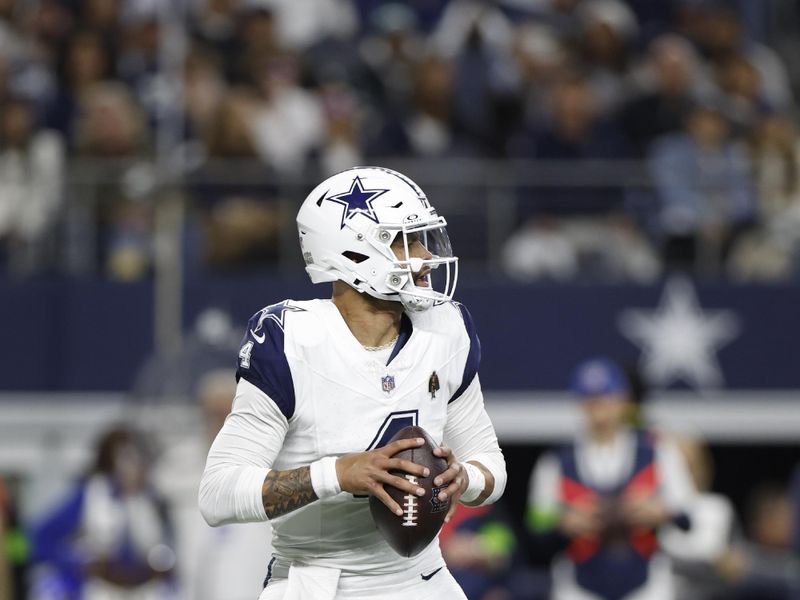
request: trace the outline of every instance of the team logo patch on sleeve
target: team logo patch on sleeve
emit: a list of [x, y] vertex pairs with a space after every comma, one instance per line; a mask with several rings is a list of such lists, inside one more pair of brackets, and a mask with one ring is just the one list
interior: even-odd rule
[[285, 327], [285, 316], [287, 312], [305, 312], [305, 309], [291, 305], [286, 301], [272, 305], [265, 308], [260, 311], [257, 323], [255, 328], [250, 330], [251, 336], [260, 344], [264, 343], [266, 335], [260, 332], [266, 320], [271, 320], [275, 322], [282, 332]]
[[384, 392], [389, 393], [394, 390], [395, 386], [395, 379], [393, 375], [387, 375], [381, 378], [382, 388]]

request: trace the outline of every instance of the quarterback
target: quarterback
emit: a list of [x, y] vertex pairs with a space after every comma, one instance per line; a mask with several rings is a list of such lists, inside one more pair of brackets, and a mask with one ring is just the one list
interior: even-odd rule
[[484, 409], [478, 373], [480, 344], [467, 308], [452, 301], [458, 266], [446, 233], [446, 223], [414, 182], [398, 172], [378, 167], [358, 167], [327, 178], [308, 195], [298, 212], [297, 223], [306, 271], [314, 283], [333, 282], [333, 298], [304, 301], [286, 300], [263, 308], [250, 319], [238, 358], [238, 385], [231, 413], [211, 448], [200, 487], [200, 508], [209, 525], [270, 520], [273, 527], [274, 554], [268, 565], [261, 600], [438, 599], [466, 598], [444, 564], [437, 539], [413, 558], [400, 557], [386, 544], [370, 516], [368, 498], [374, 495], [400, 516], [402, 511], [383, 487], [393, 486], [411, 494], [424, 495], [424, 490], [391, 470], [427, 477], [424, 466], [391, 457], [402, 450], [423, 445], [421, 439], [389, 441], [404, 426], [419, 425], [441, 444], [435, 451], [449, 466], [433, 482], [441, 489], [438, 499], [474, 506], [491, 503], [501, 497], [506, 481], [505, 462], [492, 425]]

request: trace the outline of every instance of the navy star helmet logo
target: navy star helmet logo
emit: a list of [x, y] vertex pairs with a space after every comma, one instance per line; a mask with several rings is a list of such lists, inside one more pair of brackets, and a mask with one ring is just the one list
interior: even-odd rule
[[273, 320], [283, 332], [285, 325], [285, 316], [287, 312], [302, 312], [306, 310], [289, 304], [287, 300], [282, 302], [269, 306], [261, 310], [257, 324], [255, 328], [250, 330], [250, 333], [259, 344], [263, 344], [265, 337], [264, 333], [258, 333], [262, 329], [264, 322], [268, 319]]
[[365, 189], [360, 177], [356, 176], [353, 181], [350, 188], [347, 192], [342, 193], [328, 197], [327, 200], [343, 205], [344, 209], [341, 221], [340, 229], [343, 229], [346, 221], [356, 215], [361, 214], [378, 224], [378, 218], [372, 205], [373, 201], [390, 190], [386, 189]]

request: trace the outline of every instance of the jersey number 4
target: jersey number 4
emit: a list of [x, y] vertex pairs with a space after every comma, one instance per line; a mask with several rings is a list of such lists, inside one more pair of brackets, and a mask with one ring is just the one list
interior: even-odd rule
[[386, 417], [371, 443], [366, 450], [368, 451], [385, 446], [395, 434], [405, 427], [418, 425], [418, 409], [403, 411], [396, 411], [391, 413]]
[[[372, 441], [366, 449], [368, 451], [385, 446], [394, 435], [406, 426], [418, 425], [418, 409], [403, 411], [396, 411], [389, 414], [384, 420], [382, 424]], [[367, 495], [354, 495], [354, 498], [367, 498]]]
[[243, 345], [240, 351], [238, 356], [240, 360], [240, 367], [246, 369], [250, 367], [251, 358], [251, 354], [254, 344], [252, 341], [249, 341]]

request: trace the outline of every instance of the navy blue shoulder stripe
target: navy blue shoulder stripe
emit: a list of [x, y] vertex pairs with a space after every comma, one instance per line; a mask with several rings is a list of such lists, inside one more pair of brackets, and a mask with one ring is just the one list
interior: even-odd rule
[[293, 416], [295, 408], [295, 395], [292, 375], [284, 350], [285, 334], [284, 330], [286, 313], [305, 310], [285, 302], [264, 308], [250, 318], [241, 347], [236, 375], [237, 382], [242, 378], [259, 388], [273, 400], [287, 419]]
[[458, 303], [454, 303], [460, 310], [470, 342], [470, 347], [464, 368], [461, 384], [448, 402], [452, 402], [460, 397], [472, 382], [477, 374], [481, 358], [481, 350], [480, 341], [477, 335], [471, 315], [464, 305]]
[[407, 343], [413, 332], [413, 325], [410, 319], [405, 312], [401, 315], [400, 331], [398, 337], [386, 365], [391, 363], [392, 361]]

